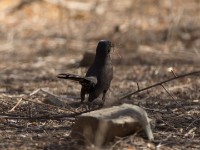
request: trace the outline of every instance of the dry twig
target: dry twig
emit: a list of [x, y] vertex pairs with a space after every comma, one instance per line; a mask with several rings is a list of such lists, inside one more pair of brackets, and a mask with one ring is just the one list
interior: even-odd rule
[[55, 115], [45, 115], [33, 117], [23, 117], [19, 116], [21, 117], [16, 116], [1, 114], [0, 113], [0, 118], [3, 119], [16, 119], [31, 120], [57, 120], [69, 118], [72, 118], [82, 114], [83, 113], [85, 113], [99, 109], [100, 108], [93, 108], [95, 109], [86, 110], [82, 112], [76, 112], [72, 114]]
[[14, 107], [10, 110], [7, 112], [11, 112], [14, 111], [16, 107], [20, 104], [23, 99], [21, 97]]
[[175, 99], [171, 93], [170, 95], [170, 92], [165, 88], [163, 84], [160, 85], [163, 87], [163, 88], [174, 101]]
[[168, 79], [164, 81], [162, 81], [147, 87], [142, 89], [140, 89], [134, 92], [129, 93], [124, 96], [123, 96], [118, 99], [119, 101], [128, 97], [130, 97], [130, 96], [146, 90], [157, 86], [162, 86], [163, 84], [171, 81], [174, 80], [185, 77], [193, 75], [197, 75], [200, 74], [200, 71], [196, 71], [188, 73], [173, 77], [173, 78]]

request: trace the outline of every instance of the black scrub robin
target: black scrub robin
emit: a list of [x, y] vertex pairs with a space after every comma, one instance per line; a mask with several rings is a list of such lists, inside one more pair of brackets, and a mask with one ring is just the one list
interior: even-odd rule
[[81, 102], [83, 102], [85, 99], [85, 94], [89, 94], [88, 101], [91, 102], [97, 98], [102, 94], [103, 94], [102, 99], [104, 103], [106, 96], [106, 94], [110, 86], [113, 76], [113, 69], [112, 62], [110, 57], [110, 53], [111, 49], [113, 46], [111, 42], [107, 40], [100, 40], [98, 44], [96, 49], [96, 53], [94, 61], [90, 67], [89, 68], [85, 76], [81, 76], [68, 73], [60, 74], [57, 75], [58, 78], [66, 79], [76, 81], [78, 81], [82, 86], [80, 94], [81, 98]]

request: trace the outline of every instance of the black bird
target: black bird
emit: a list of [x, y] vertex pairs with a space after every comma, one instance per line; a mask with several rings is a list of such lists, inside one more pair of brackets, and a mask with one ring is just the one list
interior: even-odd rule
[[111, 47], [113, 47], [112, 43], [109, 41], [105, 40], [101, 40], [98, 44], [96, 50], [96, 55], [93, 63], [89, 68], [85, 76], [85, 77], [77, 75], [69, 74], [70, 73], [62, 74], [58, 74], [57, 77], [60, 78], [76, 81], [78, 81], [82, 86], [80, 95], [81, 97], [81, 101], [82, 103], [85, 99], [85, 94], [89, 94], [88, 101], [91, 102], [97, 98], [102, 94], [103, 94], [102, 98], [103, 102], [105, 101], [106, 93], [108, 90], [110, 86], [112, 78], [113, 78], [113, 68], [110, 56]]

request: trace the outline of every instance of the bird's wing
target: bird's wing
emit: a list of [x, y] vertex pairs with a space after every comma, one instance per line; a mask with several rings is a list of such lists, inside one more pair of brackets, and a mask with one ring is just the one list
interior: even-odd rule
[[85, 77], [77, 75], [66, 73], [62, 73], [64, 74], [59, 74], [58, 73], [57, 78], [67, 79], [69, 80], [78, 81], [81, 85], [85, 86], [88, 86], [93, 85], [93, 86], [97, 84], [97, 78], [93, 76]]
[[93, 85], [93, 86], [97, 84], [97, 78], [93, 76], [88, 76], [90, 77], [84, 77], [84, 80], [80, 82], [80, 84], [85, 85], [90, 84], [88, 85]]

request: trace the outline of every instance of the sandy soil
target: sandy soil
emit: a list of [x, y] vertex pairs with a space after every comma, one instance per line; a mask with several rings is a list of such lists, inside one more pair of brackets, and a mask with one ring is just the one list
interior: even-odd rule
[[[81, 67], [79, 63], [85, 52], [94, 52], [99, 39], [109, 39], [116, 45], [111, 54], [114, 66], [114, 76], [107, 100], [116, 99], [130, 92], [137, 90], [137, 83], [143, 88], [175, 76], [169, 71], [173, 68], [174, 73], [178, 75], [200, 70], [200, 2], [196, 0], [150, 0], [146, 1], [134, 0], [110, 0], [106, 1], [100, 0], [94, 1], [90, 0], [78, 1], [64, 0], [57, 4], [50, 0], [36, 1], [19, 5], [20, 1], [1, 0], [0, 5], [0, 94], [0, 149], [96, 149], [93, 145], [83, 146], [68, 135], [75, 118], [52, 119], [53, 116], [66, 115], [82, 111], [79, 97], [80, 85], [73, 82], [60, 80], [56, 78], [57, 73], [66, 72], [84, 75], [88, 67]], [[114, 141], [103, 146], [103, 149], [156, 149], [200, 149], [200, 76], [188, 76], [188, 77], [175, 80], [164, 85], [170, 95], [160, 86], [139, 93], [121, 101], [121, 103], [130, 103], [144, 107], [151, 119], [155, 120], [154, 130], [155, 142], [149, 142], [143, 133], [122, 138], [118, 138]], [[30, 96], [30, 94], [37, 89], [43, 89], [55, 95], [66, 104], [65, 107], [46, 104], [47, 99], [51, 99], [44, 91]], [[13, 110], [11, 110], [19, 100], [19, 105]], [[26, 119], [18, 119], [14, 117], [26, 117]], [[79, 105], [71, 105], [75, 102]], [[11, 118], [5, 120], [5, 116]]]

